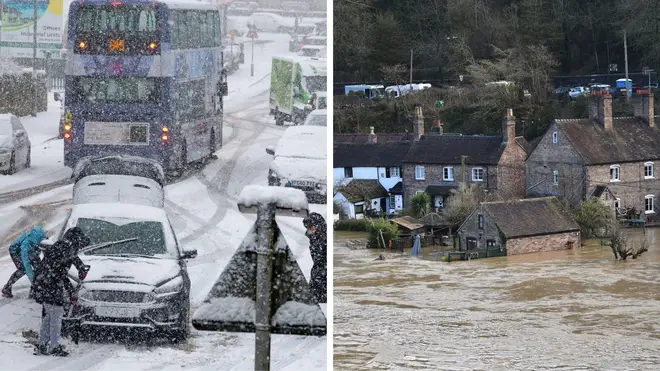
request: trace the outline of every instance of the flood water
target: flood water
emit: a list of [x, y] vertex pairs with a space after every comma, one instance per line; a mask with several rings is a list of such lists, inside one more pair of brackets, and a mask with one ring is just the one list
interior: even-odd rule
[[[380, 250], [350, 250], [345, 246], [347, 234], [335, 233], [334, 262], [334, 370], [660, 370], [660, 229], [646, 229], [646, 236], [651, 242], [650, 250], [636, 260], [615, 261], [611, 249], [589, 240], [586, 247], [564, 251], [446, 263], [427, 253], [422, 258]], [[627, 230], [635, 240], [642, 237], [642, 229]], [[387, 261], [373, 261], [380, 254], [385, 254]]]

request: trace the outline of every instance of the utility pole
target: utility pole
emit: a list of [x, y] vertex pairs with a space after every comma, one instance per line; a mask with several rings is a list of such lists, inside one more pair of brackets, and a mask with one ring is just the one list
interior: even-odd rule
[[2, 56], [2, 32], [3, 20], [4, 0], [0, 0], [0, 59]]
[[273, 257], [275, 248], [274, 233], [274, 224], [276, 212], [276, 203], [259, 204], [257, 215], [257, 238], [258, 242], [257, 253], [257, 297], [255, 301], [256, 310], [255, 333], [255, 370], [266, 371], [270, 371], [271, 339], [271, 297], [273, 274]]
[[255, 37], [254, 39], [254, 34], [252, 35], [251, 58], [251, 77], [255, 76], [254, 75], [254, 43]]
[[37, 27], [37, 0], [33, 0], [33, 8], [33, 47], [32, 70], [33, 99], [32, 116], [37, 117], [37, 104], [38, 100], [37, 83]]
[[625, 28], [624, 30], [624, 52], [625, 68], [626, 99], [629, 101], [632, 94], [632, 84], [629, 84], [628, 64], [627, 43], [627, 34]]
[[411, 49], [410, 62], [410, 87], [412, 90], [413, 72], [413, 49]]

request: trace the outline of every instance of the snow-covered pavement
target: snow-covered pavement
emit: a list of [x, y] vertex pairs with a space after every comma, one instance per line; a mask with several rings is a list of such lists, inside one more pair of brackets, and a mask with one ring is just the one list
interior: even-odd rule
[[[270, 38], [270, 42], [255, 45], [255, 75], [250, 77], [250, 46], [246, 45], [246, 64], [228, 79], [230, 92], [226, 100], [225, 128], [223, 132], [224, 146], [217, 153], [218, 158], [188, 177], [166, 187], [166, 208], [180, 243], [186, 249], [198, 249], [198, 257], [187, 262], [191, 281], [191, 304], [194, 311], [207, 294], [238, 247], [256, 217], [239, 213], [235, 203], [242, 188], [249, 184], [266, 185], [268, 166], [272, 157], [265, 152], [266, 146], [274, 146], [283, 132], [268, 115], [268, 92], [271, 55], [288, 53], [288, 35], [262, 35], [261, 40]], [[188, 343], [177, 345], [89, 342], [82, 341], [77, 345], [64, 341], [72, 354], [66, 358], [32, 356], [31, 340], [40, 323], [41, 307], [27, 298], [29, 283], [24, 277], [14, 287], [15, 299], [0, 299], [0, 354], [4, 355], [0, 370], [157, 370], [248, 370], [253, 368], [254, 334], [193, 331]], [[0, 282], [4, 284], [14, 269], [6, 248], [15, 235], [37, 223], [53, 233], [61, 228], [70, 206], [72, 185], [63, 185], [0, 206], [0, 264]], [[0, 193], [33, 187], [69, 177], [70, 170], [62, 166], [62, 141], [56, 139], [59, 104], [53, 101], [48, 111], [35, 118], [24, 118], [23, 123], [32, 141], [33, 168], [8, 176], [0, 176]], [[327, 337], [313, 337], [277, 335], [273, 337], [271, 365], [273, 370], [326, 370]], [[307, 279], [312, 264], [301, 218], [278, 217], [278, 222]], [[326, 205], [311, 205], [312, 210], [326, 215]], [[42, 151], [38, 158], [37, 151], [40, 147]]]

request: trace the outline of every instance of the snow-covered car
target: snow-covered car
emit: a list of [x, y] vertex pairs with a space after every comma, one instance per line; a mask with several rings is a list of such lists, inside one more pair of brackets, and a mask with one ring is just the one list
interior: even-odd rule
[[115, 155], [117, 156], [100, 156], [85, 158], [78, 163], [72, 175], [75, 181], [73, 192], [73, 204], [96, 203], [123, 203], [141, 205], [164, 208], [164, 190], [165, 178], [163, 170], [160, 164], [152, 160], [131, 156]]
[[134, 328], [168, 335], [169, 339], [183, 340], [189, 335], [190, 301], [190, 281], [185, 260], [196, 257], [197, 250], [182, 251], [166, 212], [160, 208], [138, 205], [108, 203], [74, 204], [60, 235], [73, 226], [81, 228], [91, 241], [91, 245], [80, 252], [80, 259], [91, 268], [84, 281], [79, 282], [74, 267], [69, 273], [69, 277], [77, 286], [79, 300], [64, 321], [65, 327], [71, 332], [74, 328], [86, 334], [92, 328]]
[[310, 57], [323, 58], [327, 58], [327, 47], [322, 45], [304, 45], [298, 53], [299, 56]]
[[302, 38], [302, 44], [305, 45], [327, 46], [327, 36], [317, 36], [309, 35]]
[[293, 18], [289, 18], [283, 17], [277, 14], [271, 13], [261, 12], [257, 12], [252, 14], [248, 22], [250, 24], [254, 25], [258, 31], [265, 32], [274, 32], [283, 33], [293, 29], [295, 25], [295, 21]]
[[326, 203], [327, 187], [326, 183], [327, 135], [327, 128], [316, 126], [295, 126], [287, 128], [275, 148], [271, 147], [266, 148], [266, 152], [274, 157], [269, 169], [268, 182], [269, 186], [280, 186], [297, 188], [305, 192], [310, 203]]
[[17, 117], [11, 114], [0, 114], [0, 173], [8, 174], [12, 174], [21, 168], [29, 168], [31, 163], [31, 144], [27, 132]]
[[327, 127], [327, 109], [318, 109], [309, 113], [306, 118], [302, 126], [320, 126]]
[[249, 30], [247, 24], [245, 22], [245, 18], [227, 17], [227, 31], [230, 35], [234, 35], [235, 37], [239, 37], [243, 36], [247, 34]]

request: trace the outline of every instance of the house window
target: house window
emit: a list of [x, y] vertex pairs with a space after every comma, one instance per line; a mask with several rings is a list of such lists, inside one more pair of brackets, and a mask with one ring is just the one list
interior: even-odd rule
[[344, 177], [347, 178], [352, 178], [353, 176], [353, 168], [351, 167], [345, 167], [344, 170]]
[[610, 182], [616, 182], [620, 181], [620, 166], [618, 165], [613, 165], [611, 166], [610, 167]]
[[484, 229], [484, 215], [480, 214], [478, 216], [478, 228], [480, 229]]
[[467, 250], [476, 249], [477, 247], [477, 239], [473, 237], [466, 237], [466, 248]]
[[416, 191], [415, 195], [421, 194], [422, 193], [426, 193], [423, 191]]
[[655, 213], [654, 208], [654, 196], [652, 195], [649, 195], [645, 196], [645, 212], [646, 214]]
[[559, 174], [557, 170], [554, 170], [553, 173], [553, 183], [554, 185], [558, 185], [559, 178]]
[[495, 240], [487, 240], [486, 243], [486, 247], [489, 248], [494, 248], [495, 246]]
[[395, 195], [390, 195], [389, 199], [390, 201], [390, 209], [395, 209], [396, 207], [396, 200]]
[[646, 179], [650, 179], [654, 178], [654, 171], [653, 162], [646, 162], [644, 165], [644, 178]]
[[364, 204], [356, 204], [355, 207], [355, 214], [359, 214], [364, 213]]
[[386, 177], [389, 178], [396, 178], [400, 177], [400, 169], [397, 167], [389, 167], [391, 168], [386, 168]]
[[620, 198], [616, 198], [614, 201], [614, 208], [617, 209], [621, 208], [621, 205]]
[[443, 168], [443, 180], [446, 181], [452, 181], [454, 180], [453, 171], [453, 167], [447, 167]]
[[478, 182], [482, 182], [484, 179], [484, 172], [483, 168], [473, 168], [472, 171], [472, 181]]
[[553, 144], [557, 144], [558, 142], [558, 134], [556, 131], [552, 133], [552, 140]]
[[416, 166], [415, 169], [415, 179], [418, 180], [424, 180], [425, 178], [425, 170], [424, 166]]

